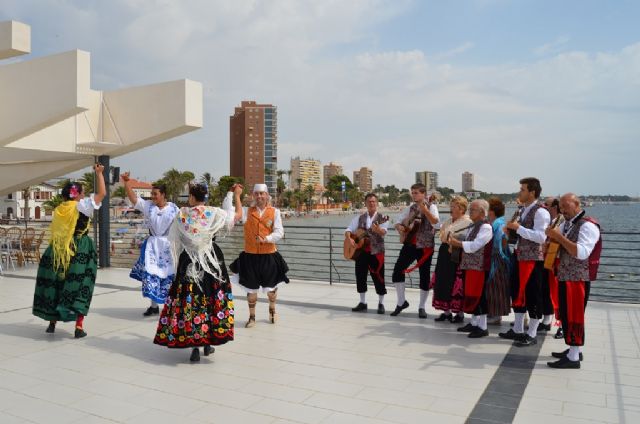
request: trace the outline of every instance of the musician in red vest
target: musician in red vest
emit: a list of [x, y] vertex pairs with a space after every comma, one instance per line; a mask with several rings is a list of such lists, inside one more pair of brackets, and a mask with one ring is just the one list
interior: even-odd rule
[[[425, 184], [417, 183], [411, 186], [411, 196], [414, 203], [402, 211], [397, 218], [396, 228], [404, 241], [393, 270], [392, 279], [396, 289], [397, 297], [397, 306], [390, 316], [396, 316], [410, 305], [405, 298], [405, 275], [418, 267], [419, 271], [420, 302], [418, 308], [418, 317], [426, 320], [427, 316], [425, 309], [429, 287], [431, 262], [434, 250], [435, 225], [439, 222], [439, 215], [437, 207], [432, 198], [427, 198]], [[417, 265], [408, 268], [415, 260]]]
[[[230, 266], [233, 273], [232, 281], [237, 283], [246, 291], [249, 310], [249, 318], [245, 325], [246, 329], [256, 326], [255, 311], [259, 291], [266, 292], [269, 300], [269, 321], [274, 325], [277, 319], [275, 307], [278, 287], [289, 282], [286, 274], [288, 266], [276, 248], [276, 243], [284, 236], [284, 232], [281, 216], [279, 209], [272, 207], [270, 203], [271, 198], [266, 184], [255, 184], [253, 191], [253, 204], [243, 213], [244, 231], [244, 250], [240, 255]], [[231, 202], [230, 195], [228, 194], [224, 202]]]
[[553, 352], [552, 356], [559, 359], [554, 362], [548, 362], [547, 365], [552, 368], [561, 368], [578, 369], [583, 356], [580, 350], [584, 343], [585, 333], [584, 322], [584, 314], [590, 291], [590, 279], [595, 276], [590, 276], [589, 259], [600, 238], [600, 230], [585, 214], [578, 197], [572, 193], [567, 193], [560, 198], [560, 208], [565, 220], [559, 227], [547, 229], [546, 234], [550, 239], [560, 244], [560, 260], [557, 276], [559, 283], [558, 287], [559, 297], [560, 317], [563, 329], [565, 342], [570, 348], [562, 352]]
[[355, 260], [355, 271], [357, 288], [360, 298], [358, 305], [351, 310], [355, 312], [366, 312], [368, 307], [366, 302], [367, 282], [367, 272], [369, 273], [374, 284], [375, 290], [379, 297], [377, 314], [385, 314], [384, 297], [387, 292], [384, 279], [384, 237], [387, 233], [388, 223], [388, 218], [378, 213], [378, 199], [375, 193], [370, 193], [365, 196], [366, 212], [354, 218], [345, 231], [345, 239], [355, 248], [356, 243], [352, 236], [360, 230], [366, 238], [365, 243]]

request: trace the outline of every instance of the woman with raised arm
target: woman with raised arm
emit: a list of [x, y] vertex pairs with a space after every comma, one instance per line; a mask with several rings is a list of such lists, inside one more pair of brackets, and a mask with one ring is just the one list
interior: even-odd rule
[[171, 247], [168, 237], [170, 228], [179, 210], [175, 204], [166, 200], [166, 185], [153, 183], [150, 200], [144, 200], [134, 192], [130, 182], [130, 175], [127, 171], [121, 175], [127, 196], [135, 209], [142, 212], [145, 220], [145, 226], [149, 231], [149, 237], [142, 243], [140, 256], [130, 273], [130, 277], [142, 282], [142, 296], [150, 299], [150, 305], [142, 315], [147, 316], [159, 314], [159, 304], [164, 304], [174, 276], [175, 266], [171, 253]]
[[222, 251], [215, 242], [215, 237], [222, 231], [227, 233], [242, 216], [241, 199], [242, 185], [235, 185], [230, 189], [234, 192], [235, 212], [230, 205], [227, 210], [205, 205], [208, 197], [207, 185], [195, 184], [189, 188], [189, 206], [180, 209], [173, 223], [169, 238], [172, 244], [172, 251], [177, 260], [177, 270], [158, 323], [154, 343], [171, 348], [192, 348], [190, 360], [195, 362], [200, 360], [199, 346], [204, 346], [204, 355], [208, 356], [213, 350], [212, 346], [223, 344], [234, 339], [234, 319], [233, 298], [229, 278]]
[[90, 219], [96, 209], [100, 208], [102, 200], [106, 194], [103, 165], [96, 164], [95, 167], [97, 192], [89, 197], [85, 197], [82, 184], [78, 182], [68, 182], [62, 190], [63, 203], [55, 208], [50, 229], [51, 234], [50, 243], [40, 261], [36, 281], [32, 314], [50, 322], [46, 333], [54, 333], [57, 321], [76, 321], [74, 337], [81, 338], [87, 335], [83, 328], [83, 320], [88, 313], [95, 284], [97, 267], [97, 255], [94, 243], [87, 234], [90, 227]]

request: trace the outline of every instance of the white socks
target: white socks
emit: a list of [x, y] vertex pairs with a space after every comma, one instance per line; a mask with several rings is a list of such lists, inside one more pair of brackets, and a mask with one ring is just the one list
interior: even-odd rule
[[567, 356], [568, 359], [575, 362], [575, 361], [579, 361], [579, 359], [580, 347], [576, 346], [570, 346], [569, 349]]
[[366, 293], [359, 293], [360, 297], [360, 303], [366, 304]]
[[394, 283], [397, 295], [397, 304], [398, 306], [402, 306], [406, 300], [405, 297], [405, 283], [401, 282], [398, 282]]
[[525, 313], [520, 313], [516, 312], [515, 315], [515, 320], [513, 328], [513, 331], [518, 334], [520, 334], [524, 333], [524, 321]]
[[384, 295], [379, 295], [379, 304], [384, 304]]
[[474, 315], [471, 317], [470, 324], [473, 326], [477, 326], [478, 318], [478, 316]]
[[158, 307], [158, 303], [156, 303], [156, 302], [152, 300], [151, 303], [150, 307], [154, 308]]
[[537, 330], [540, 320], [538, 319], [531, 318], [529, 322], [528, 334], [530, 338], [535, 338], [537, 334]]
[[420, 292], [420, 298], [419, 305], [419, 309], [425, 309], [427, 299], [428, 295], [429, 292], [421, 289]]
[[476, 318], [476, 326], [480, 328], [482, 330], [487, 330], [487, 315], [485, 314], [481, 315], [475, 316], [473, 317]]
[[544, 315], [543, 319], [542, 324], [547, 325], [551, 324], [552, 320], [554, 316], [555, 315]]

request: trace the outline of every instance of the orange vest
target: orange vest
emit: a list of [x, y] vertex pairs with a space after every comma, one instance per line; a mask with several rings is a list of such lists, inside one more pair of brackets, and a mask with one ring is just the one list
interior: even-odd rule
[[245, 252], [253, 254], [268, 254], [277, 252], [275, 243], [259, 243], [256, 237], [260, 236], [264, 238], [272, 233], [274, 224], [275, 214], [275, 208], [269, 206], [265, 210], [261, 218], [256, 207], [250, 207], [247, 212], [247, 219], [244, 225]]

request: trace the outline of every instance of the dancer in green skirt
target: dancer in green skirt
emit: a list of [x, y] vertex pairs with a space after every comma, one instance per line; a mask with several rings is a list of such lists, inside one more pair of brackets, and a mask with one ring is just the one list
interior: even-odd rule
[[83, 321], [89, 309], [95, 284], [97, 265], [97, 255], [93, 241], [87, 236], [90, 218], [95, 210], [99, 208], [106, 193], [105, 183], [103, 174], [104, 166], [97, 163], [94, 167], [96, 174], [97, 192], [89, 198], [85, 198], [82, 185], [77, 182], [68, 182], [62, 190], [63, 203], [54, 210], [53, 219], [50, 227], [51, 235], [50, 243], [40, 261], [37, 276], [32, 313], [36, 316], [49, 321], [46, 333], [54, 333], [57, 321], [76, 321], [74, 338], [80, 338], [87, 335], [83, 328]]

